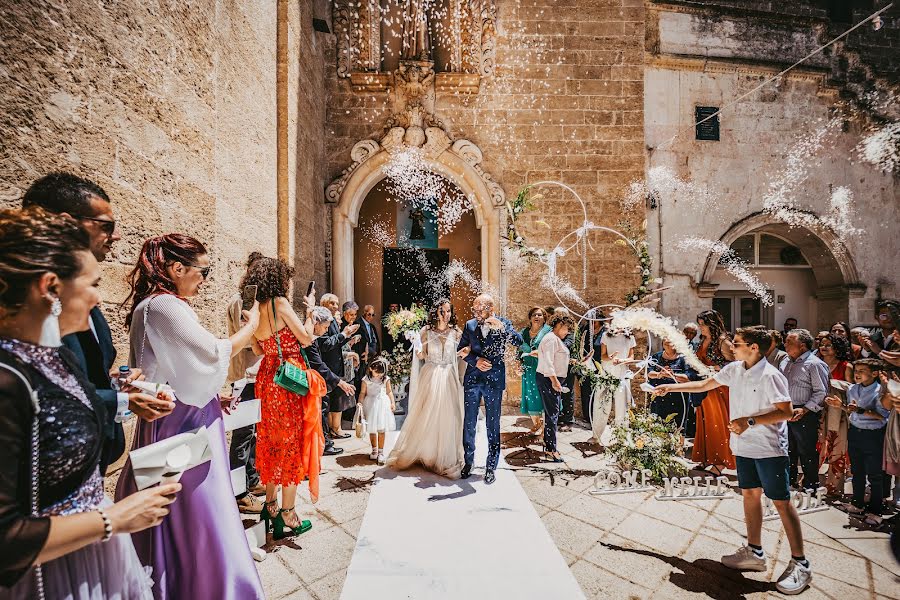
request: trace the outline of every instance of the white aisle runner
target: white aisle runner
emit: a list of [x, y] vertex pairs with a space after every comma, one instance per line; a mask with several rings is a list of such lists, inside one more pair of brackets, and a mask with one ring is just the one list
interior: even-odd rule
[[[495, 483], [487, 487], [482, 481], [483, 469], [477, 469], [468, 480], [451, 481], [420, 469], [398, 472], [383, 468], [377, 472], [378, 481], [373, 487], [341, 596], [342, 600], [376, 600], [386, 598], [487, 600], [492, 599], [580, 599], [584, 595], [517, 479], [502, 460]], [[487, 443], [483, 420], [479, 420], [475, 464], [482, 467], [485, 463]], [[391, 448], [397, 434], [389, 434], [386, 445]]]

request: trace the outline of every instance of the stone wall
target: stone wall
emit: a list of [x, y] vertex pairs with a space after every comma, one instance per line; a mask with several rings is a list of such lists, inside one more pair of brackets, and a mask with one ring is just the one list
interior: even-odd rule
[[[248, 253], [256, 249], [273, 256], [276, 250], [276, 156], [275, 83], [276, 3], [217, 0], [152, 4], [135, 0], [107, 3], [74, 0], [64, 3], [4, 3], [0, 11], [0, 26], [5, 32], [0, 41], [0, 133], [4, 140], [0, 154], [0, 198], [4, 205], [15, 205], [29, 182], [51, 170], [71, 170], [97, 181], [111, 196], [123, 237], [104, 266], [103, 291], [106, 311], [115, 325], [121, 321], [117, 305], [128, 294], [124, 279], [144, 238], [177, 230], [200, 238], [210, 250], [214, 271], [195, 304], [204, 322], [217, 333], [224, 333], [224, 306], [228, 296], [234, 293]], [[299, 215], [295, 256], [323, 257], [325, 221], [321, 205], [323, 134], [322, 65], [308, 2], [292, 3], [289, 16], [290, 79], [291, 203]], [[323, 259], [298, 260], [299, 277], [325, 280]]]
[[[629, 182], [642, 178], [644, 166], [643, 127], [643, 72], [644, 4], [642, 0], [497, 0], [496, 75], [481, 80], [479, 94], [436, 92], [435, 116], [442, 121], [453, 139], [471, 139], [484, 153], [484, 168], [502, 185], [509, 200], [525, 185], [548, 179], [568, 184], [585, 200], [591, 222], [614, 226], [619, 219], [616, 203]], [[334, 178], [351, 163], [349, 152], [355, 142], [368, 138], [379, 139], [390, 116], [391, 100], [388, 92], [353, 92], [348, 80], [337, 77], [335, 59], [328, 63], [327, 157], [329, 178]], [[633, 257], [606, 237], [593, 235], [585, 297], [591, 303], [619, 302], [638, 280], [633, 273]], [[550, 250], [562, 236], [583, 224], [581, 209], [572, 196], [549, 190], [538, 204], [541, 216], [527, 215], [521, 220], [530, 244]], [[506, 265], [507, 312], [517, 325], [523, 326], [529, 305], [558, 304], [551, 291], [538, 285], [543, 267], [534, 266], [515, 273]], [[581, 260], [574, 251], [561, 261], [561, 270], [579, 289], [582, 284]]]
[[[818, 310], [812, 310], [810, 327], [829, 325], [837, 317], [858, 325], [874, 323], [874, 298], [896, 296], [898, 282], [889, 251], [892, 234], [890, 227], [900, 217], [897, 178], [860, 160], [854, 149], [872, 124], [865, 113], [835, 123], [820, 146], [809, 152], [801, 151], [803, 141], [810, 141], [831, 117], [843, 114], [839, 109], [841, 89], [832, 85], [827, 65], [801, 68], [731, 105], [781, 68], [752, 53], [752, 48], [784, 33], [782, 24], [773, 29], [765, 22], [756, 23], [756, 32], [745, 30], [751, 42], [732, 51], [719, 46], [712, 61], [695, 60], [694, 53], [684, 49], [703, 47], [716, 32], [702, 26], [704, 19], [696, 16], [653, 11], [649, 26], [658, 37], [655, 54], [645, 72], [645, 117], [647, 144], [650, 149], [650, 167], [665, 166], [717, 197], [720, 210], [679, 205], [674, 197], [659, 198], [659, 208], [649, 214], [652, 248], [664, 248], [663, 271], [667, 283], [676, 287], [663, 296], [663, 311], [682, 320], [692, 320], [698, 311], [710, 307], [711, 298], [701, 296], [695, 285], [702, 279], [705, 255], [673, 250], [677, 240], [689, 234], [717, 240], [738, 223], [761, 212], [764, 198], [779, 177], [795, 183], [784, 196], [801, 209], [823, 216], [829, 215], [831, 190], [844, 185], [853, 193], [852, 223], [864, 233], [847, 238], [848, 259], [843, 263], [855, 265], [858, 281], [832, 280], [841, 272], [816, 270]], [[720, 141], [695, 141], [693, 122], [696, 105], [722, 107]], [[796, 44], [784, 46], [783, 63], [792, 62], [806, 54], [814, 32], [800, 28], [795, 35]], [[719, 32], [734, 28], [727, 15], [715, 17]], [[820, 251], [811, 241], [805, 250], [811, 263], [817, 262]], [[803, 249], [805, 232], [783, 230]], [[835, 284], [861, 283], [858, 289], [839, 291]], [[776, 304], [774, 325], [780, 326], [785, 316]], [[799, 160], [787, 163], [793, 151]], [[776, 284], [775, 294], [786, 293]]]

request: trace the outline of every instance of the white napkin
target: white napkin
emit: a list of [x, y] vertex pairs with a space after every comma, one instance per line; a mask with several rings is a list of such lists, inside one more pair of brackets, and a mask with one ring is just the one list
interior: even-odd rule
[[209, 435], [205, 426], [196, 430], [179, 434], [146, 446], [132, 450], [130, 453], [137, 489], [142, 490], [164, 481], [177, 481], [183, 472], [210, 461], [212, 454], [209, 445]]

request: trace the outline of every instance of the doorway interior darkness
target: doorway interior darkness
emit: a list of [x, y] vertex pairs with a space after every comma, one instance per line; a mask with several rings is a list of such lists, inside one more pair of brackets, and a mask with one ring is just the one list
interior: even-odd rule
[[446, 280], [440, 277], [450, 262], [450, 250], [445, 248], [432, 249], [408, 248], [383, 248], [382, 296], [384, 312], [387, 313], [391, 304], [397, 304], [405, 308], [414, 303], [421, 306], [430, 307], [439, 297], [449, 297], [450, 293]]

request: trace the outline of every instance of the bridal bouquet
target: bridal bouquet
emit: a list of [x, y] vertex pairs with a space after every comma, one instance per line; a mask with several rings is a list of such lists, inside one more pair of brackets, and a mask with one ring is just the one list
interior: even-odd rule
[[662, 478], [684, 473], [684, 466], [675, 458], [682, 455], [683, 450], [681, 433], [674, 421], [674, 414], [664, 419], [648, 411], [640, 411], [630, 410], [628, 416], [628, 423], [614, 426], [612, 430], [612, 440], [607, 449], [615, 460], [618, 467], [624, 471], [650, 469], [654, 480], [661, 481]]
[[383, 323], [392, 338], [397, 342], [408, 331], [418, 332], [424, 324], [427, 318], [427, 313], [424, 307], [419, 307], [413, 303], [409, 309], [402, 309], [398, 311], [389, 313], [383, 318]]
[[410, 376], [412, 361], [412, 351], [406, 335], [409, 331], [418, 336], [427, 319], [427, 311], [422, 307], [412, 304], [409, 309], [402, 309], [388, 314], [383, 318], [383, 323], [388, 333], [397, 343], [391, 352], [383, 352], [382, 356], [388, 360], [388, 376], [398, 385]]

